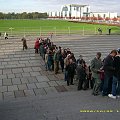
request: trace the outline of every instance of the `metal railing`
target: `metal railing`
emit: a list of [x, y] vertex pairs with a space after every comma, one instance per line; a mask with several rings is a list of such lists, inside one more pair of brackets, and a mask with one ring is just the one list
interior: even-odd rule
[[[98, 27], [94, 27], [94, 26], [91, 28], [89, 28], [85, 26], [83, 27], [84, 26], [80, 27], [76, 27], [72, 26], [73, 27], [68, 26], [62, 27], [55, 27], [50, 26], [46, 27], [18, 27], [20, 28], [16, 27], [17, 28], [9, 27], [11, 28], [5, 27], [0, 27], [0, 30], [1, 36], [4, 36], [4, 33], [7, 32], [9, 36], [49, 36], [54, 35], [54, 36], [66, 34], [70, 35], [73, 34], [86, 35], [95, 35], [99, 34], [98, 29]], [[113, 34], [120, 35], [120, 28], [115, 30], [111, 30], [111, 34]], [[106, 27], [108, 26], [104, 27], [103, 26], [102, 31], [103, 36], [104, 34], [108, 34], [109, 33], [108, 31], [108, 27]]]

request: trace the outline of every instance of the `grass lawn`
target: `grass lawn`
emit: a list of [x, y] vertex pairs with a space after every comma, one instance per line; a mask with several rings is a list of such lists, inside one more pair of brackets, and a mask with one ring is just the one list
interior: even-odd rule
[[[78, 23], [75, 23], [62, 20], [0, 20], [0, 32], [3, 33], [6, 31], [7, 32], [11, 34], [16, 34], [14, 33], [18, 34], [21, 33], [21, 34], [25, 33], [25, 34], [29, 33], [33, 34], [32, 33], [40, 34], [38, 33], [47, 33], [51, 32], [56, 33], [81, 33], [82, 35], [83, 31], [86, 35], [86, 33], [93, 34], [97, 33], [97, 29], [100, 27], [103, 31], [103, 34], [107, 34], [108, 32], [108, 30], [109, 26], [112, 30], [112, 34], [120, 34], [120, 27], [114, 26], [99, 25], [95, 24]], [[11, 32], [11, 27], [13, 28]]]

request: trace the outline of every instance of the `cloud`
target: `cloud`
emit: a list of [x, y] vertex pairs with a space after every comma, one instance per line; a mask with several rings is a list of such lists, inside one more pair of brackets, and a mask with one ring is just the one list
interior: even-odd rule
[[11, 12], [12, 11], [17, 12], [21, 12], [25, 11], [27, 12], [36, 11], [41, 12], [56, 11], [60, 11], [62, 5], [69, 4], [85, 4], [90, 5], [91, 9], [91, 11], [101, 12], [105, 11], [106, 12], [110, 11], [111, 12], [118, 12], [120, 14], [119, 8], [120, 8], [119, 0], [98, 0], [100, 1], [96, 0], [0, 0], [0, 11], [9, 12], [7, 11]]

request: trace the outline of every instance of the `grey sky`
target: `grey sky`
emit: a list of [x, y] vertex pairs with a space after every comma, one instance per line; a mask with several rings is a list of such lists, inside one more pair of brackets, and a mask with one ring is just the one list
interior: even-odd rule
[[120, 6], [119, 2], [120, 0], [0, 0], [0, 12], [16, 12], [14, 13], [21, 12], [33, 12], [37, 11], [38, 12], [45, 12], [56, 11], [60, 11], [62, 5], [69, 4], [85, 4], [90, 5], [91, 9], [91, 11], [96, 12], [104, 12], [102, 11], [109, 12], [118, 12], [120, 16]]

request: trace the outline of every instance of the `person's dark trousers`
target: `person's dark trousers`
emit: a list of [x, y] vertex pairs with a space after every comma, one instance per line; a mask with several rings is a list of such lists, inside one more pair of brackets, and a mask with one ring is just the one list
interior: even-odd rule
[[80, 78], [78, 82], [78, 90], [82, 90], [83, 89], [83, 85], [84, 79], [82, 78]]
[[27, 45], [23, 45], [23, 50], [26, 49], [27, 49]]
[[89, 79], [86, 79], [85, 77], [83, 84], [84, 82], [83, 86], [83, 90], [87, 90], [89, 87]]
[[117, 84], [118, 80], [117, 77], [113, 76], [112, 85], [112, 95], [115, 96], [116, 96], [117, 92]]
[[118, 78], [117, 90], [117, 95], [119, 95], [120, 97], [120, 78]]
[[60, 63], [62, 71], [63, 73], [64, 67], [64, 61], [60, 61]]
[[38, 49], [35, 49], [35, 53], [38, 53]]
[[68, 72], [65, 68], [64, 75], [64, 80], [67, 81], [68, 76]]
[[73, 82], [74, 74], [68, 74], [67, 81], [67, 85], [71, 84], [72, 86]]
[[93, 77], [90, 81], [90, 86], [92, 90], [95, 82], [94, 78]]
[[5, 39], [8, 39], [8, 37], [5, 37]]
[[113, 76], [111, 76], [107, 74], [105, 74], [104, 84], [103, 87], [103, 91], [102, 95], [104, 96], [108, 96], [106, 95], [111, 94], [112, 88], [112, 82]]
[[48, 60], [48, 70], [51, 71], [51, 60]]

